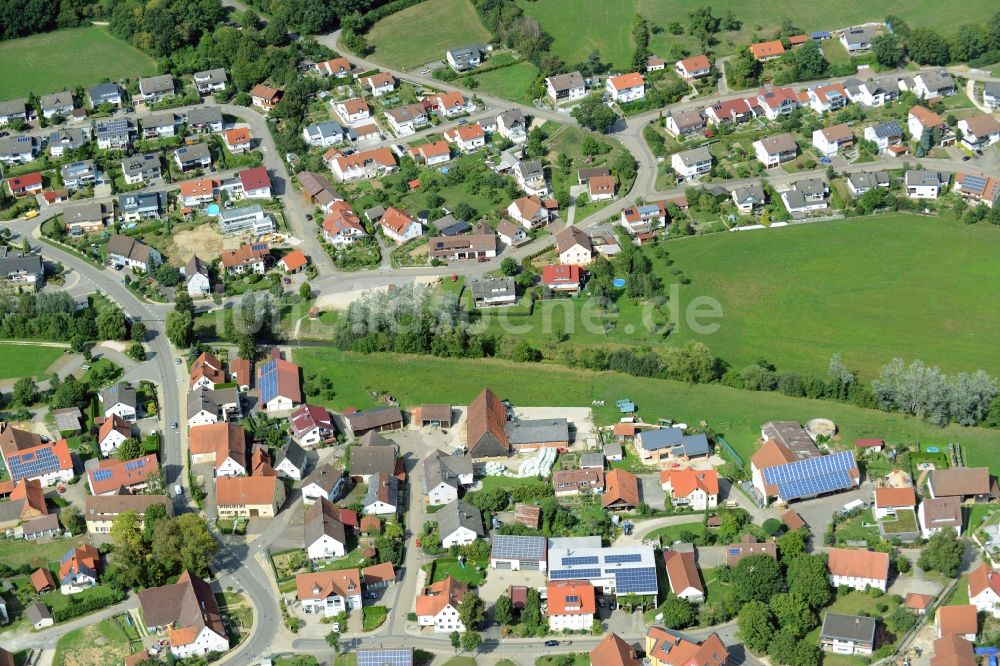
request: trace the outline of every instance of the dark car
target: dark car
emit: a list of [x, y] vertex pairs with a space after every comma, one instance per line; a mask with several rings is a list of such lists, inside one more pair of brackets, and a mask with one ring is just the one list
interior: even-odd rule
[[547, 647], [555, 647], [560, 645], [560, 642], [557, 640], [547, 640], [549, 641], [545, 641], [544, 645]]
[[962, 161], [969, 161], [970, 159], [971, 158], [967, 155], [966, 155], [962, 157]]
[[313, 215], [311, 214], [306, 214], [306, 216], [305, 216], [308, 221], [312, 221], [313, 219]]

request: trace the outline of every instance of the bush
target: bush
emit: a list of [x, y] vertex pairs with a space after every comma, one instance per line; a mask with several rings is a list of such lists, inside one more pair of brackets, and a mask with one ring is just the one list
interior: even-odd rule
[[60, 623], [92, 612], [123, 601], [126, 597], [124, 590], [118, 588], [106, 587], [98, 594], [92, 594], [86, 597], [73, 597], [68, 605], [54, 610], [52, 614], [55, 622]]

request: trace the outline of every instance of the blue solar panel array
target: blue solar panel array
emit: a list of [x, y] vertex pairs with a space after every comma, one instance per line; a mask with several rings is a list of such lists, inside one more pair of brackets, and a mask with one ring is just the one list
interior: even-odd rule
[[854, 484], [850, 472], [856, 465], [852, 451], [842, 451], [830, 455], [808, 458], [783, 465], [763, 469], [765, 484], [777, 486], [779, 497], [784, 500], [807, 498], [830, 492], [851, 488]]
[[639, 594], [648, 593], [656, 594], [658, 588], [657, 583], [656, 570], [654, 566], [649, 568], [641, 568], [627, 569], [615, 572], [616, 590], [616, 594], [622, 594], [635, 593]]
[[604, 560], [606, 564], [623, 563], [633, 563], [642, 561], [642, 555], [635, 553], [631, 554], [614, 554], [605, 556]]
[[550, 575], [550, 579], [557, 580], [562, 579], [585, 580], [601, 578], [603, 572], [598, 568], [593, 569], [580, 569], [558, 570], [553, 570]]
[[146, 459], [135, 459], [125, 463], [125, 469], [130, 471], [136, 469], [141, 468], [146, 466]]
[[60, 467], [59, 461], [50, 448], [44, 447], [31, 452], [8, 456], [9, 471], [13, 482], [24, 478], [30, 478], [58, 471]]
[[986, 180], [983, 176], [971, 175], [966, 175], [963, 180], [962, 189], [974, 192], [982, 192], [985, 190]]
[[93, 477], [94, 481], [103, 481], [112, 478], [112, 471], [109, 469], [99, 469], [94, 472]]
[[563, 566], [585, 565], [594, 564], [599, 564], [600, 560], [599, 556], [583, 556], [581, 557], [565, 557], [561, 560]]
[[259, 382], [260, 393], [262, 402], [266, 404], [276, 397], [278, 393], [278, 376], [276, 360], [272, 359], [262, 367]]
[[413, 649], [372, 649], [370, 650], [359, 650], [356, 652], [357, 662], [357, 666], [412, 666], [413, 662]]

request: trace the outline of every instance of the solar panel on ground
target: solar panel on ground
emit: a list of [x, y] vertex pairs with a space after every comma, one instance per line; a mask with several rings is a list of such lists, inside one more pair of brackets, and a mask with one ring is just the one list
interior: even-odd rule
[[556, 580], [580, 579], [583, 580], [600, 578], [603, 575], [601, 569], [597, 568], [595, 569], [577, 569], [555, 570], [551, 572], [551, 579]]
[[627, 569], [615, 572], [616, 588], [616, 594], [640, 593], [655, 593], [657, 590], [656, 570], [654, 566], [649, 568], [641, 568]]

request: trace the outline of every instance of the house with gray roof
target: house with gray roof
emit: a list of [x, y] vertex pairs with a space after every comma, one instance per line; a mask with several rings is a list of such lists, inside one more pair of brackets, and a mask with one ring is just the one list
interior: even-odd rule
[[457, 72], [462, 72], [477, 67], [481, 64], [483, 54], [487, 50], [487, 46], [480, 44], [473, 44], [449, 50], [446, 53], [446, 59], [450, 67]]
[[349, 480], [342, 471], [334, 467], [329, 463], [325, 463], [309, 474], [302, 482], [301, 488], [303, 503], [309, 505], [322, 498], [334, 501], [345, 487], [350, 485]]
[[738, 211], [741, 215], [749, 215], [761, 207], [766, 203], [766, 196], [762, 186], [758, 184], [751, 184], [734, 188], [731, 195], [734, 203]]
[[878, 31], [872, 26], [858, 26], [849, 28], [843, 31], [840, 38], [842, 44], [849, 54], [854, 54], [869, 50], [873, 39], [878, 35]]
[[99, 202], [80, 202], [82, 203], [69, 204], [64, 208], [63, 223], [71, 234], [89, 233], [104, 229], [105, 220], [110, 216], [110, 210]]
[[827, 652], [844, 655], [870, 655], [875, 651], [877, 619], [872, 617], [847, 615], [829, 612], [824, 615], [820, 638], [821, 649]]
[[135, 192], [120, 194], [118, 200], [118, 212], [124, 222], [129, 223], [136, 222], [143, 219], [159, 219], [161, 209], [159, 192]]
[[130, 147], [135, 130], [130, 120], [126, 119], [104, 119], [96, 122], [95, 129], [97, 140], [98, 148], [105, 150], [122, 150]]
[[884, 153], [892, 147], [901, 144], [903, 140], [903, 131], [897, 121], [893, 120], [888, 120], [866, 127], [864, 131], [864, 139], [875, 142], [878, 147], [880, 153]]
[[577, 100], [585, 96], [586, 92], [585, 81], [579, 71], [574, 71], [549, 77], [545, 80], [548, 97], [555, 103]]
[[159, 156], [155, 154], [138, 154], [124, 158], [121, 163], [121, 167], [123, 172], [125, 183], [131, 185], [146, 183], [161, 177], [162, 174]]
[[228, 79], [225, 69], [218, 68], [193, 73], [193, 82], [198, 92], [203, 95], [225, 90]]
[[[1000, 108], [1000, 82], [995, 81], [984, 82], [983, 95], [983, 102], [985, 106], [991, 109], [995, 109]], [[2, 113], [3, 105], [0, 103], [0, 124], [2, 124], [3, 118]]]
[[516, 284], [513, 277], [484, 277], [468, 281], [467, 286], [471, 291], [476, 308], [511, 305], [517, 303]]
[[184, 283], [189, 295], [194, 298], [206, 295], [211, 290], [211, 286], [209, 265], [198, 257], [197, 255], [193, 255], [183, 269]]
[[879, 187], [888, 189], [890, 186], [890, 178], [888, 173], [884, 171], [876, 171], [872, 172], [859, 172], [848, 174], [847, 179], [848, 188], [853, 196], [857, 197], [872, 189]]
[[142, 120], [142, 124], [143, 136], [148, 139], [170, 137], [175, 136], [177, 132], [177, 128], [181, 121], [174, 113], [170, 111], [152, 114]]
[[41, 287], [44, 281], [44, 264], [41, 256], [37, 254], [24, 254], [20, 252], [14, 252], [5, 247], [0, 250], [0, 279], [16, 286], [25, 286], [33, 289]]
[[189, 130], [201, 132], [221, 132], [223, 128], [223, 119], [221, 108], [216, 106], [198, 106], [188, 110], [185, 117]]
[[308, 506], [305, 512], [304, 533], [305, 546], [309, 559], [315, 561], [345, 556], [348, 542], [345, 527], [340, 518], [339, 509], [335, 506], [325, 497], [321, 497], [317, 501]]
[[100, 83], [92, 87], [87, 90], [87, 98], [91, 107], [95, 108], [105, 103], [118, 107], [122, 106], [122, 90], [116, 83]]
[[[139, 240], [120, 234], [112, 234], [109, 239], [107, 247], [108, 258], [111, 263], [127, 266], [131, 268], [146, 271], [150, 270], [162, 261], [158, 251]], [[121, 196], [138, 198], [138, 194], [127, 194]], [[154, 194], [158, 209], [158, 196]], [[132, 399], [134, 404], [134, 390], [132, 390]], [[133, 202], [133, 206], [137, 205]]]
[[27, 117], [27, 107], [25, 101], [21, 99], [9, 100], [0, 102], [0, 125], [5, 125], [19, 120], [26, 121]]
[[82, 128], [69, 128], [56, 130], [50, 133], [48, 139], [48, 145], [50, 153], [53, 157], [61, 157], [68, 151], [77, 150], [89, 142], [91, 136], [89, 127]]
[[30, 623], [36, 630], [54, 625], [54, 621], [50, 611], [44, 604], [39, 601], [35, 601], [25, 606], [24, 613]]
[[174, 160], [180, 170], [185, 171], [191, 169], [204, 169], [210, 167], [212, 160], [210, 150], [206, 144], [196, 144], [188, 146], [182, 146], [173, 153]]
[[947, 185], [950, 179], [949, 173], [920, 170], [908, 170], [904, 176], [907, 197], [917, 199], [936, 199]]
[[449, 455], [436, 450], [423, 460], [424, 474], [424, 490], [430, 506], [438, 506], [447, 504], [458, 499], [460, 489], [472, 485], [474, 480], [472, 457], [459, 451], [460, 455]]
[[707, 437], [703, 434], [686, 435], [681, 428], [671, 427], [670, 428], [644, 429], [637, 432], [634, 439], [636, 448], [641, 458], [648, 463], [653, 463], [678, 458], [684, 458], [688, 459], [710, 455], [711, 449]]
[[204, 388], [189, 392], [187, 400], [188, 425], [192, 426], [219, 423], [242, 416], [242, 405], [237, 386], [224, 389], [210, 389]]
[[368, 483], [368, 490], [362, 502], [362, 514], [367, 515], [394, 515], [398, 514], [399, 498], [399, 480], [394, 476], [381, 473], [372, 477]]
[[352, 448], [349, 463], [349, 472], [352, 477], [366, 483], [381, 474], [392, 476], [396, 472], [397, 460], [397, 454], [394, 446], [361, 446]]
[[105, 389], [98, 394], [103, 414], [106, 419], [115, 415], [129, 422], [135, 422], [137, 415], [137, 397], [136, 390], [124, 382], [119, 382]]
[[68, 91], [55, 93], [42, 96], [39, 101], [41, 112], [44, 118], [49, 119], [57, 115], [68, 116], [72, 113], [75, 107], [72, 93]]
[[942, 69], [918, 73], [912, 79], [912, 85], [909, 79], [902, 79], [899, 84], [902, 90], [909, 90], [922, 99], [954, 95], [957, 91], [957, 85], [954, 79], [947, 70]]
[[307, 465], [307, 453], [295, 440], [290, 439], [279, 451], [274, 469], [280, 475], [296, 480], [301, 480], [304, 476]]
[[671, 156], [671, 165], [677, 175], [677, 180], [689, 181], [709, 172], [712, 166], [712, 156], [707, 147], [700, 147], [689, 150], [675, 153]]
[[333, 120], [329, 120], [319, 123], [314, 123], [307, 126], [303, 129], [303, 138], [309, 145], [321, 147], [328, 147], [345, 141], [345, 130], [340, 124]]
[[140, 78], [138, 83], [139, 93], [133, 97], [134, 101], [138, 103], [149, 104], [153, 104], [175, 94], [175, 88], [173, 79], [171, 75], [166, 74], [158, 76]]
[[64, 187], [70, 190], [74, 190], [83, 188], [93, 184], [97, 178], [97, 168], [94, 160], [83, 160], [65, 164], [60, 167], [60, 173]]
[[35, 158], [38, 153], [38, 142], [33, 136], [18, 135], [0, 138], [0, 161], [8, 165], [12, 165], [30, 162]]
[[569, 445], [569, 425], [566, 418], [552, 418], [550, 419], [521, 419], [505, 422], [504, 431], [511, 446], [518, 450], [530, 450], [540, 448], [548, 448], [567, 449]]
[[484, 529], [480, 510], [472, 504], [456, 499], [439, 510], [435, 515], [442, 547], [449, 548], [453, 545], [468, 545], [479, 539], [484, 538], [486, 534]]
[[795, 181], [790, 189], [781, 193], [781, 198], [789, 213], [794, 216], [827, 208], [828, 204], [826, 199], [829, 189], [825, 181], [814, 178], [808, 178]]

